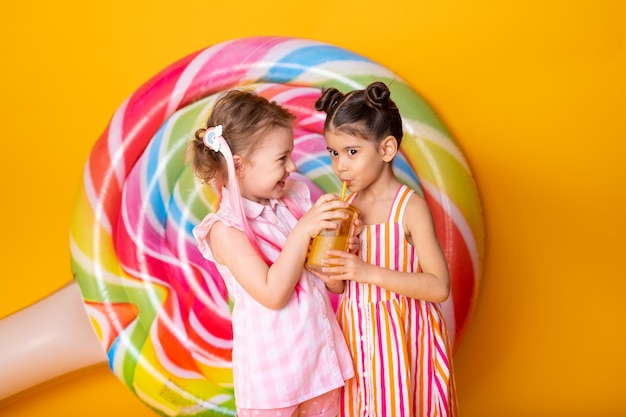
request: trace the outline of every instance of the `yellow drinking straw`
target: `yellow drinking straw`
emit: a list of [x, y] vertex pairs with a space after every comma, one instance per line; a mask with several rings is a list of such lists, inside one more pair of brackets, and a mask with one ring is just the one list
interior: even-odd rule
[[341, 200], [341, 201], [345, 201], [346, 192], [347, 188], [347, 182], [345, 181], [342, 182]]

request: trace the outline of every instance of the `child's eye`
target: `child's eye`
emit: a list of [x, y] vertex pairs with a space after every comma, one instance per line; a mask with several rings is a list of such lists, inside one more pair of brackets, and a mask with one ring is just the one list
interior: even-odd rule
[[279, 161], [284, 162], [284, 161], [288, 161], [292, 157], [292, 153], [290, 152], [288, 153], [286, 153], [279, 158]]
[[337, 152], [331, 149], [328, 149], [328, 151], [332, 158], [332, 156], [337, 156], [338, 154]]
[[349, 155], [355, 155], [357, 152], [357, 150], [355, 149], [349, 149], [348, 152]]

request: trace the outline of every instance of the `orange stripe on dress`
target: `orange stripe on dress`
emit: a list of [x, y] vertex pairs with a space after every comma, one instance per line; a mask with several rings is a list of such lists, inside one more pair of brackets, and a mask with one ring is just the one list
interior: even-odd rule
[[[371, 397], [373, 398], [374, 402], [374, 410], [377, 410], [379, 408], [378, 401], [379, 396], [378, 391], [378, 384], [375, 383], [370, 386], [366, 387], [366, 389], [372, 389]], [[375, 313], [374, 309], [376, 305], [372, 303], [368, 303], [367, 307], [369, 311], [369, 317], [375, 317]], [[375, 355], [371, 355], [369, 370], [370, 368], [374, 374], [376, 374], [375, 369], [376, 371], [375, 364]], [[370, 375], [370, 380], [374, 380], [374, 375]], [[371, 330], [377, 332], [378, 329], [373, 329]], [[372, 323], [374, 326], [375, 324], [373, 321]], [[374, 348], [371, 345], [370, 348]]]
[[[391, 332], [388, 332], [389, 341], [388, 339], [389, 363], [390, 370], [389, 374], [392, 378], [399, 371], [403, 371], [402, 364], [394, 362], [394, 359], [391, 354], [393, 352], [401, 353], [404, 352], [404, 349], [399, 349], [398, 342], [398, 336], [395, 332], [401, 330], [394, 326], [394, 331], [392, 335]], [[395, 388], [396, 388], [395, 384], [390, 384], [391, 389], [390, 396], [391, 401], [395, 401], [394, 400], [398, 394], [396, 393]], [[397, 415], [393, 406], [392, 408], [393, 412], [393, 416]], [[406, 358], [399, 358], [396, 360], [403, 360]], [[388, 316], [390, 316], [392, 312], [388, 312]], [[398, 375], [398, 377], [403, 377], [402, 375]], [[400, 306], [399, 310], [403, 309]], [[408, 363], [406, 360], [404, 363]]]
[[[381, 243], [379, 239], [379, 243], [383, 245], [384, 251], [384, 267], [388, 269], [393, 269], [393, 266], [391, 264], [391, 258], [392, 244], [391, 240], [392, 236], [390, 225], [386, 224], [381, 229], [381, 235], [384, 239]], [[390, 299], [390, 291], [383, 288], [385, 299]]]
[[[366, 249], [365, 260], [366, 262], [371, 263], [372, 255], [372, 245], [367, 245]], [[371, 235], [371, 228], [366, 228], [365, 231], [366, 235], [364, 241], [371, 241], [372, 236]], [[368, 294], [368, 301], [372, 302], [371, 301], [371, 296], [372, 295]], [[363, 286], [364, 288], [365, 290], [365, 286]]]

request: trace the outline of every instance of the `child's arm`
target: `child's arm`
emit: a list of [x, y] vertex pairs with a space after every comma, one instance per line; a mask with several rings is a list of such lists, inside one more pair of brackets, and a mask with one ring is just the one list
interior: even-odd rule
[[324, 272], [331, 275], [332, 279], [349, 280], [374, 284], [399, 294], [418, 299], [434, 302], [442, 302], [448, 298], [450, 290], [450, 279], [446, 260], [437, 238], [435, 231], [431, 213], [424, 199], [414, 194], [410, 199], [404, 216], [405, 222], [404, 226], [407, 237], [416, 249], [422, 272], [416, 273], [401, 272], [368, 264], [355, 255], [343, 253], [339, 251], [332, 251], [332, 255], [339, 256], [342, 260], [333, 259], [333, 263], [342, 265], [324, 268]]
[[313, 207], [306, 213], [302, 217], [290, 233], [280, 254], [272, 265], [268, 266], [252, 246], [243, 232], [220, 222], [215, 223], [210, 232], [211, 247], [217, 261], [227, 266], [241, 286], [254, 298], [265, 307], [279, 309], [283, 307], [291, 295], [302, 273], [311, 238], [319, 233], [322, 228], [332, 228], [337, 226], [331, 219], [344, 216], [343, 212], [334, 210], [348, 205], [331, 194], [327, 194], [320, 197]]
[[336, 279], [328, 275], [326, 275], [316, 270], [308, 269], [309, 271], [323, 281], [326, 285], [327, 290], [331, 292], [336, 294], [340, 294], [344, 292], [345, 286], [345, 281]]

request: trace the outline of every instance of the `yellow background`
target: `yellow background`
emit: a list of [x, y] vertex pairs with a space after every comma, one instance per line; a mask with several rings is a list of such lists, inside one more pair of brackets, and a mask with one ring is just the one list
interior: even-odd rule
[[[626, 416], [625, 302], [626, 274], [622, 265], [626, 251], [626, 131], [626, 7], [622, 1], [530, 0], [400, 0], [343, 2], [339, 0], [300, 2], [291, 0], [241, 1], [129, 1], [85, 2], [28, 0], [5, 2], [0, 15], [0, 123], [1, 263], [0, 318], [30, 305], [70, 281], [68, 234], [74, 196], [89, 151], [120, 103], [152, 75], [191, 52], [228, 39], [264, 35], [285, 35], [326, 41], [376, 60], [410, 82], [432, 105], [456, 137], [472, 168], [482, 198], [486, 228], [486, 252], [483, 279], [475, 312], [455, 359], [460, 408], [463, 417], [538, 416]], [[52, 415], [79, 416], [149, 416], [153, 415], [102, 365], [48, 383], [0, 404], [0, 414], [5, 417]]]

